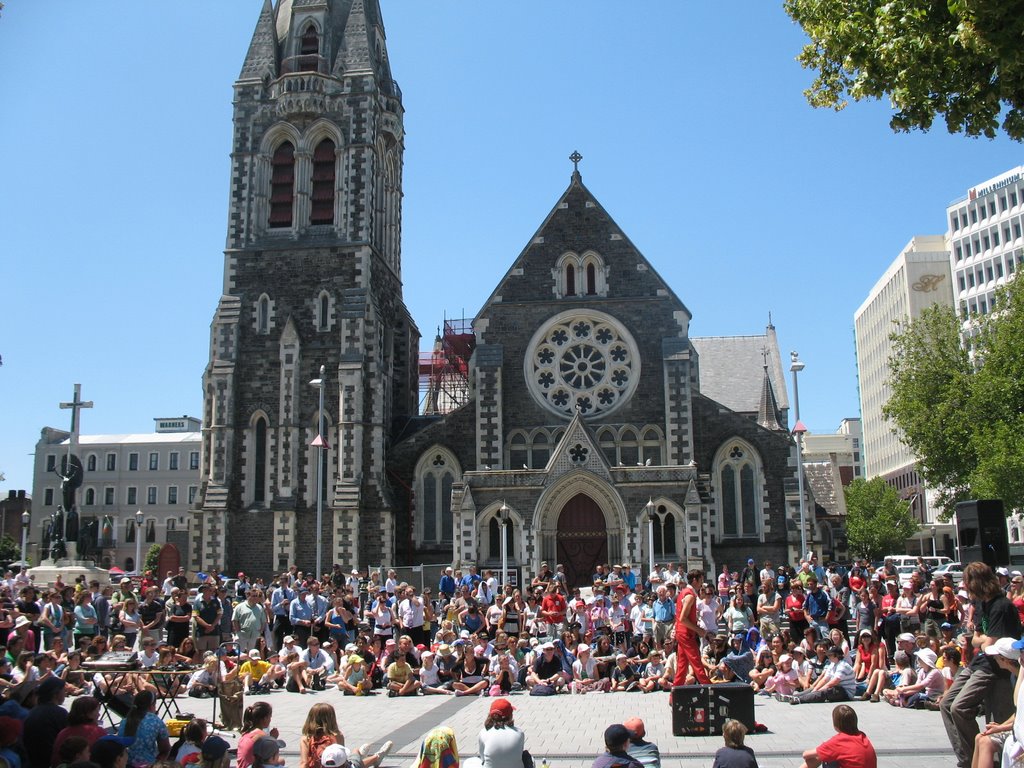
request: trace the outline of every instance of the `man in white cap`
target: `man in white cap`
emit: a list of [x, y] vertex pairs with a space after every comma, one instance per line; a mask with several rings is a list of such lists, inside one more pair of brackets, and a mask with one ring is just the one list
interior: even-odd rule
[[355, 751], [351, 751], [346, 747], [340, 744], [331, 744], [323, 750], [319, 761], [323, 768], [373, 768], [379, 765], [393, 747], [393, 742], [388, 741], [383, 744], [378, 752], [374, 754], [367, 754], [369, 745], [364, 745]]
[[527, 685], [531, 690], [539, 685], [546, 685], [556, 690], [564, 687], [569, 681], [569, 675], [564, 671], [561, 658], [555, 653], [556, 647], [552, 642], [547, 642], [540, 646], [542, 653], [535, 661], [527, 677]]
[[[944, 696], [940, 704], [942, 719], [955, 754], [959, 768], [969, 768], [972, 764], [975, 740], [979, 732], [977, 721], [977, 709], [983, 704], [996, 722], [1005, 721], [1014, 711], [1013, 693], [1009, 673], [993, 659], [993, 654], [977, 653], [971, 663], [962, 667]], [[975, 650], [985, 650], [1003, 637], [1015, 640], [1021, 636], [1021, 623], [1016, 608], [1005, 595], [992, 569], [984, 562], [971, 562], [963, 570], [963, 585], [976, 604], [973, 620], [974, 632], [971, 642]]]
[[[1002, 752], [1009, 754], [1019, 754], [1024, 748], [1024, 721], [1018, 726], [1015, 712], [1003, 721], [988, 723], [984, 731], [975, 738], [975, 750], [973, 766], [988, 766], [999, 763], [999, 757]], [[1020, 656], [1024, 641], [1015, 641], [1011, 638], [1002, 638], [984, 649], [985, 653], [989, 655], [997, 665], [1008, 673], [1017, 676], [1014, 698], [1018, 711], [1024, 703], [1021, 698], [1021, 681], [1024, 676], [1020, 674]]]
[[896, 638], [896, 647], [894, 653], [901, 651], [905, 652], [911, 661], [911, 665], [916, 671], [917, 667], [917, 662], [916, 651], [918, 650], [915, 636], [908, 632], [900, 633]]
[[1009, 570], [1005, 567], [999, 566], [995, 572], [1000, 586], [1004, 593], [1008, 591], [1010, 584], [1010, 577]]

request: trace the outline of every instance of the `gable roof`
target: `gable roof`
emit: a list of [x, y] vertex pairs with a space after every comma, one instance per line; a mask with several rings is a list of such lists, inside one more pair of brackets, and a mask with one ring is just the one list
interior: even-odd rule
[[[676, 305], [679, 311], [685, 314], [685, 322], [680, 323], [685, 329], [693, 315], [675, 293], [584, 184], [580, 173], [574, 170], [569, 185], [516, 259], [498, 282], [474, 319], [474, 328], [491, 306], [504, 300], [535, 299], [536, 295], [530, 286], [516, 283], [514, 278], [523, 274], [524, 267], [536, 259], [537, 250], [541, 249], [546, 253], [553, 244], [562, 250], [582, 253], [592, 250], [602, 253], [628, 250], [631, 262], [635, 261], [635, 272], [646, 275], [655, 291], [646, 293], [647, 297], [661, 297]], [[555, 233], [572, 232], [568, 238]], [[554, 264], [549, 262], [544, 269], [550, 269]]]
[[789, 407], [785, 378], [774, 327], [769, 325], [764, 335], [691, 337], [691, 341], [698, 354], [699, 378], [699, 391], [707, 397], [739, 413], [758, 414], [764, 383], [764, 349], [768, 352], [768, 375], [779, 411], [787, 411]]

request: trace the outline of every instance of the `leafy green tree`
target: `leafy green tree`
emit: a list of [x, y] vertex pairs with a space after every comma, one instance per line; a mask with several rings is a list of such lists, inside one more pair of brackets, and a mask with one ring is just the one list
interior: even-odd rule
[[919, 473], [929, 486], [938, 490], [940, 507], [951, 510], [954, 502], [969, 496], [969, 476], [977, 461], [972, 442], [975, 403], [971, 394], [975, 372], [970, 357], [961, 344], [960, 323], [952, 308], [933, 305], [902, 330], [892, 334], [893, 350], [889, 360], [891, 397], [883, 409], [884, 416], [894, 424], [901, 439], [919, 459]]
[[818, 73], [805, 95], [812, 106], [842, 110], [850, 99], [856, 101], [888, 97], [896, 112], [889, 124], [895, 131], [928, 130], [937, 116], [942, 116], [949, 132], [994, 138], [999, 128], [1016, 141], [1024, 137], [1024, 0], [796, 0], [783, 0], [786, 11], [803, 29], [810, 39], [798, 58], [803, 66]]
[[144, 566], [144, 570], [150, 570], [155, 571], [158, 565], [160, 550], [161, 552], [161, 544], [153, 543], [148, 550], [145, 556]]
[[909, 511], [910, 504], [901, 498], [896, 490], [880, 477], [867, 481], [859, 477], [844, 489], [847, 507], [846, 524], [849, 551], [874, 560], [888, 554], [903, 552], [905, 541], [916, 533], [919, 527]]
[[0, 562], [10, 562], [20, 560], [21, 556], [20, 544], [13, 539], [10, 535], [4, 534], [0, 539]]
[[940, 490], [940, 502], [948, 515], [956, 501], [968, 498], [1001, 498], [1008, 511], [1024, 508], [1024, 288], [1015, 280], [996, 293], [991, 314], [971, 319], [970, 352], [960, 343], [959, 324], [951, 309], [931, 308], [893, 337], [890, 384], [892, 395], [883, 411], [907, 446], [918, 456], [921, 475], [929, 485]]

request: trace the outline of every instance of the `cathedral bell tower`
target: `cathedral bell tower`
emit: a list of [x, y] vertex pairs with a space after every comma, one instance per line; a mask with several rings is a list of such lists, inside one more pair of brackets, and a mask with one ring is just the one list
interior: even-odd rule
[[[384, 468], [393, 428], [416, 412], [418, 332], [403, 303], [400, 253], [403, 147], [403, 109], [400, 89], [391, 76], [378, 0], [277, 0], [265, 0], [240, 76], [235, 84], [230, 196], [222, 294], [212, 321], [209, 363], [203, 375], [204, 400], [200, 490], [193, 508], [192, 568], [200, 570], [222, 567], [267, 576], [294, 563], [307, 572], [314, 568], [319, 541], [325, 570], [336, 562], [348, 567], [391, 562], [394, 550], [393, 512]], [[325, 408], [319, 413], [319, 391], [308, 382], [318, 377], [325, 366]], [[318, 420], [325, 438], [320, 488], [317, 484]], [[317, 492], [322, 494], [323, 528], [316, 530]]]

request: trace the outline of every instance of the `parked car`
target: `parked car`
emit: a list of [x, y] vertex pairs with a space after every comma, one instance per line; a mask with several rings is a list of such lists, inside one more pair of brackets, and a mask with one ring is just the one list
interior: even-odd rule
[[912, 575], [917, 572], [917, 567], [909, 565], [900, 565], [896, 568], [900, 581], [909, 580]]
[[960, 562], [948, 562], [935, 569], [932, 573], [933, 578], [939, 576], [949, 576], [955, 585], [961, 584], [963, 577], [962, 568]]

